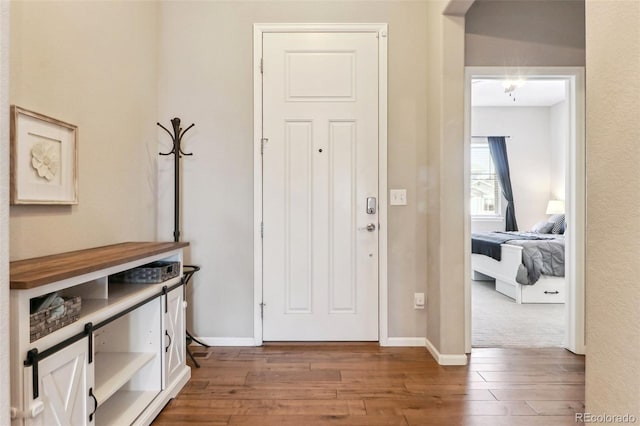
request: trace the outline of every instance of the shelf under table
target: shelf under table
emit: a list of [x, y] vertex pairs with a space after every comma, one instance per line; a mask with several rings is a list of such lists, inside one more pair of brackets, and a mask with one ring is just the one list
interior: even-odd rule
[[96, 415], [96, 425], [131, 425], [139, 415], [153, 400], [158, 395], [160, 391], [132, 391], [120, 390], [113, 395], [105, 404], [98, 408]]
[[89, 298], [81, 300], [81, 305], [80, 320], [84, 319], [101, 310], [117, 304], [128, 298], [152, 288], [160, 289], [157, 284], [139, 284], [117, 283], [109, 283], [108, 288], [109, 297], [105, 299], [93, 298]]
[[95, 365], [95, 389], [94, 394], [99, 407], [104, 404], [143, 367], [155, 357], [158, 353], [130, 352], [97, 352], [94, 359]]

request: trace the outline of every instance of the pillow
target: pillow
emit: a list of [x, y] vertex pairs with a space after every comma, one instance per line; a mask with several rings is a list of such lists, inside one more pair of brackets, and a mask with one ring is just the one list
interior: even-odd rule
[[538, 233], [542, 234], [546, 234], [550, 233], [553, 227], [554, 223], [545, 221], [544, 221], [536, 223], [531, 229], [530, 232]]
[[556, 214], [558, 215], [553, 215], [549, 218], [548, 223], [552, 223], [552, 226], [551, 233], [555, 234], [559, 234], [564, 228], [565, 219], [565, 215], [563, 214]]

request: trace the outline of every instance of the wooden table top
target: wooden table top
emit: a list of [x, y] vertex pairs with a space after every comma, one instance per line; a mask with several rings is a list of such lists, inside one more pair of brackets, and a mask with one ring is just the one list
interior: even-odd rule
[[189, 242], [127, 242], [117, 244], [82, 250], [10, 262], [10, 289], [30, 289], [65, 279], [133, 261], [146, 257], [164, 253], [189, 246]]

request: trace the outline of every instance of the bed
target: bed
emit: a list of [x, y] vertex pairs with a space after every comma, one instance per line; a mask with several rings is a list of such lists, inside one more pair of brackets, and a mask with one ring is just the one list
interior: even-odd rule
[[515, 300], [516, 303], [564, 303], [566, 291], [564, 272], [564, 234], [542, 234], [531, 232], [520, 233], [516, 232], [494, 232], [490, 233], [472, 233], [472, 268], [474, 280], [484, 280], [495, 279], [496, 290], [501, 293]]

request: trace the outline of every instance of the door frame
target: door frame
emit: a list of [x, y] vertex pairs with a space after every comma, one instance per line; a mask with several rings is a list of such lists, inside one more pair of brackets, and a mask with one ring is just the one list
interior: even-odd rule
[[569, 233], [569, 243], [565, 254], [566, 270], [570, 271], [567, 286], [568, 294], [565, 313], [565, 327], [566, 333], [563, 346], [576, 354], [585, 354], [585, 208], [586, 190], [585, 85], [585, 67], [465, 67], [464, 126], [465, 174], [464, 179], [465, 227], [464, 231], [465, 239], [464, 265], [465, 269], [465, 351], [470, 354], [472, 337], [471, 274], [471, 235], [470, 202], [470, 156], [471, 134], [471, 87], [473, 78], [503, 79], [507, 76], [516, 77], [526, 77], [530, 79], [563, 78], [569, 82], [567, 99], [570, 105], [569, 142], [566, 147], [565, 180], [566, 195], [565, 208], [567, 220], [574, 232]]
[[378, 87], [379, 98], [378, 111], [378, 155], [378, 195], [379, 201], [378, 264], [379, 290], [378, 317], [379, 343], [383, 346], [387, 345], [388, 335], [388, 291], [387, 261], [388, 253], [387, 216], [387, 105], [387, 57], [388, 23], [334, 23], [330, 24], [314, 23], [261, 23], [253, 25], [254, 126], [253, 134], [254, 144], [254, 298], [253, 302], [254, 330], [254, 344], [259, 347], [263, 342], [263, 330], [261, 306], [263, 299], [263, 263], [262, 240], [263, 181], [261, 140], [263, 136], [262, 83], [261, 61], [262, 55], [262, 39], [264, 33], [337, 32], [372, 32], [378, 34], [378, 74], [379, 78]]

